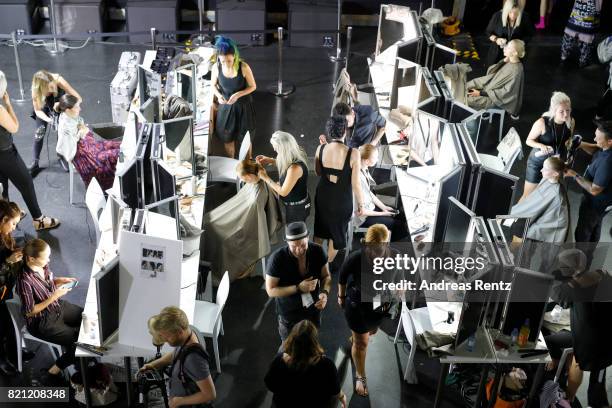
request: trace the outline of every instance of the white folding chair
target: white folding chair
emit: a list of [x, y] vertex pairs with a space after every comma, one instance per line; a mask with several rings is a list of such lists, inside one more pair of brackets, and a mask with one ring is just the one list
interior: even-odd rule
[[414, 365], [414, 357], [416, 353], [417, 346], [416, 341], [416, 336], [424, 332], [433, 330], [427, 307], [422, 307], [413, 309], [409, 309], [405, 302], [402, 302], [400, 317], [394, 341], [396, 345], [402, 328], [410, 345], [410, 350], [408, 359], [404, 373], [404, 380], [410, 384], [417, 384], [418, 382]]
[[229, 275], [226, 270], [219, 285], [215, 303], [196, 300], [194, 318], [194, 326], [206, 337], [212, 338], [217, 371], [219, 373], [221, 372], [220, 357], [219, 353], [218, 340], [219, 334], [223, 334], [222, 312], [229, 294]]
[[96, 243], [98, 243], [100, 236], [99, 218], [106, 205], [106, 199], [104, 193], [96, 179], [92, 178], [88, 187], [86, 193], [85, 199], [87, 207], [93, 220], [96, 234]]
[[23, 361], [22, 350], [24, 346], [24, 340], [27, 339], [39, 342], [45, 344], [49, 347], [54, 358], [59, 358], [62, 354], [62, 348], [60, 345], [43, 340], [34, 336], [28, 332], [25, 320], [22, 314], [20, 299], [16, 297], [5, 302], [12, 320], [15, 332], [17, 349], [17, 368], [19, 372], [23, 372]]
[[247, 158], [251, 147], [250, 132], [247, 132], [244, 137], [240, 147], [238, 159], [219, 156], [208, 156], [208, 176], [210, 182], [217, 182], [236, 183], [237, 191], [240, 189], [240, 179], [236, 173], [236, 167], [239, 162]]
[[502, 172], [509, 174], [512, 167], [517, 158], [519, 158], [522, 154], [522, 143], [520, 137], [514, 128], [511, 128], [506, 135], [497, 146], [498, 154], [495, 156], [487, 154], [478, 154], [481, 162], [483, 166]]

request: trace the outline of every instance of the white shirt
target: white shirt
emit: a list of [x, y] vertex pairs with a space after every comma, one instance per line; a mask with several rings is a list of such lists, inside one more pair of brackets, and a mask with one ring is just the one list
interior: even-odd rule
[[58, 140], [56, 148], [56, 152], [64, 157], [70, 163], [73, 159], [77, 150], [77, 144], [83, 134], [79, 133], [79, 125], [85, 124], [81, 116], [74, 118], [65, 113], [62, 113], [59, 118], [58, 133]]

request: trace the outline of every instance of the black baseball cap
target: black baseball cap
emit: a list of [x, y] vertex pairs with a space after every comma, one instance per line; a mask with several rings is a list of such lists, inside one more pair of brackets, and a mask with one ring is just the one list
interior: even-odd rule
[[308, 231], [307, 227], [305, 223], [300, 221], [301, 222], [293, 222], [287, 225], [285, 229], [285, 241], [293, 241], [300, 240], [308, 236]]

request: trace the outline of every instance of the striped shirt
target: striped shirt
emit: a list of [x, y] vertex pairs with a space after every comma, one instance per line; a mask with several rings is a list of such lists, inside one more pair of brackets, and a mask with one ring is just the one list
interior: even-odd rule
[[44, 272], [45, 279], [43, 281], [38, 273], [29, 268], [27, 265], [24, 265], [22, 272], [18, 277], [17, 286], [17, 292], [21, 300], [22, 310], [28, 326], [39, 323], [47, 318], [50, 313], [55, 313], [59, 316], [61, 309], [59, 301], [57, 300], [53, 302], [45, 309], [37, 315], [28, 317], [27, 315], [32, 311], [35, 305], [43, 302], [49, 298], [56, 289], [52, 272], [45, 265]]

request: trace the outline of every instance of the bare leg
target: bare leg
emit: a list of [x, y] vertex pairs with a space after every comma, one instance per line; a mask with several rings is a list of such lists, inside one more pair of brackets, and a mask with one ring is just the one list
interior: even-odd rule
[[548, 1], [546, 0], [540, 0], [540, 17], [545, 17], [548, 10]]
[[236, 150], [234, 141], [231, 142], [225, 143], [224, 144], [224, 149], [227, 157], [231, 158], [235, 158], [235, 152]]
[[356, 376], [355, 390], [358, 395], [363, 396], [367, 396], [368, 394], [367, 386], [364, 381], [359, 379], [365, 378], [365, 365], [367, 349], [370, 335], [369, 333], [359, 334], [352, 332], [353, 339], [351, 351], [353, 362], [355, 366]]
[[566, 392], [568, 401], [572, 402], [576, 395], [578, 389], [582, 382], [583, 378], [583, 372], [578, 365], [574, 357], [571, 365], [569, 369], [568, 378], [568, 383]]
[[328, 263], [332, 263], [334, 260], [338, 252], [334, 247], [332, 239], [328, 240]]
[[61, 369], [56, 365], [55, 364], [48, 369], [48, 373], [52, 375], [58, 375], [61, 373]]
[[518, 202], [520, 202], [525, 199], [528, 195], [534, 191], [538, 184], [525, 181], [523, 194], [522, 195]]

